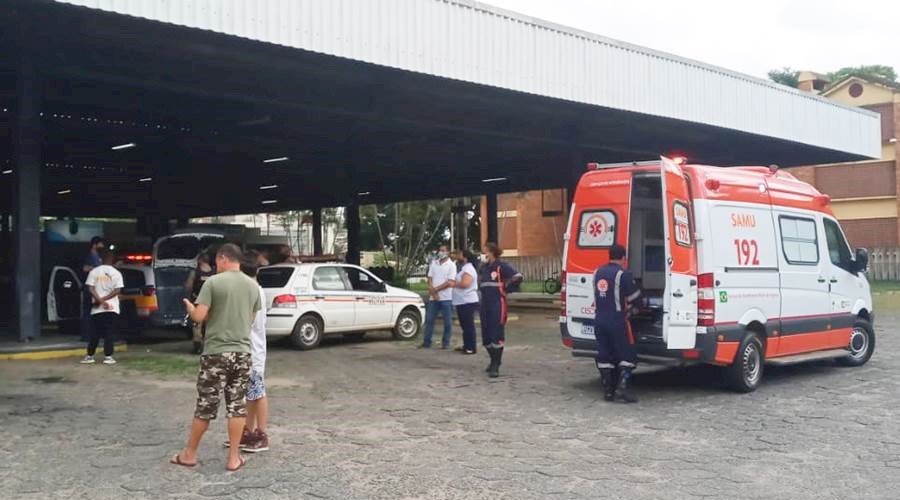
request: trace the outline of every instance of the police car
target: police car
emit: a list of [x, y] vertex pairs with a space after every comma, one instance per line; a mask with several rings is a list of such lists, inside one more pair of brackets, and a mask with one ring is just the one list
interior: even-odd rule
[[267, 338], [288, 337], [291, 344], [302, 350], [314, 349], [325, 335], [339, 334], [360, 337], [367, 331], [384, 330], [392, 331], [394, 338], [408, 341], [418, 335], [423, 324], [425, 304], [422, 298], [414, 292], [390, 286], [361, 267], [340, 263], [302, 263], [298, 264], [281, 264], [260, 268], [257, 280], [265, 291], [267, 322]]

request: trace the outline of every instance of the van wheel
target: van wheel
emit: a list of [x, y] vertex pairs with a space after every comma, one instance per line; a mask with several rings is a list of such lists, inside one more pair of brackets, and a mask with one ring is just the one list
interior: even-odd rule
[[727, 377], [729, 385], [734, 391], [745, 393], [752, 392], [759, 386], [763, 376], [765, 359], [762, 343], [757, 335], [752, 332], [747, 332], [741, 342], [734, 360], [731, 366], [727, 367]]
[[871, 357], [875, 348], [875, 334], [872, 325], [867, 321], [863, 319], [858, 319], [854, 324], [850, 339], [849, 347], [850, 353], [848, 356], [838, 359], [837, 362], [844, 366], [863, 366]]
[[393, 331], [393, 338], [399, 340], [410, 340], [415, 338], [419, 333], [421, 326], [420, 315], [415, 311], [407, 309], [401, 312], [395, 324]]
[[292, 345], [301, 350], [308, 350], [313, 349], [319, 345], [323, 335], [323, 327], [321, 321], [313, 315], [307, 315], [300, 318], [297, 322], [289, 338]]

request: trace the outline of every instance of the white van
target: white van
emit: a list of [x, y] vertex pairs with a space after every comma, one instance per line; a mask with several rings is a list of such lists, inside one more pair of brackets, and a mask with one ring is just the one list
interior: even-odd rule
[[628, 265], [645, 293], [630, 320], [637, 349], [643, 359], [674, 358], [684, 361], [709, 363], [725, 367], [732, 387], [748, 393], [759, 386], [765, 363], [789, 363], [833, 357], [843, 365], [858, 366], [867, 362], [875, 349], [871, 292], [864, 273], [869, 258], [865, 248], [852, 252], [831, 210], [828, 197], [776, 167], [717, 167], [689, 165], [663, 157], [660, 161], [615, 165], [590, 165], [577, 186], [565, 239], [563, 304], [560, 318], [562, 342], [580, 357], [595, 357], [592, 272], [609, 261], [608, 249], [614, 242], [627, 247]]

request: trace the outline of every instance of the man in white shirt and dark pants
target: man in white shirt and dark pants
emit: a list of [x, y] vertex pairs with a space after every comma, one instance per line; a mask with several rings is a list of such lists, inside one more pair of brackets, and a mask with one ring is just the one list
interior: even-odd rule
[[444, 330], [442, 340], [442, 349], [449, 349], [452, 332], [452, 290], [455, 285], [457, 270], [455, 264], [449, 257], [449, 251], [447, 245], [441, 245], [438, 251], [437, 258], [430, 264], [427, 277], [430, 299], [426, 305], [425, 331], [422, 348], [430, 348], [432, 343], [433, 329], [439, 312], [443, 316], [444, 324]]
[[109, 365], [117, 363], [113, 357], [115, 340], [120, 312], [119, 294], [124, 286], [124, 282], [122, 274], [112, 266], [114, 255], [105, 251], [102, 255], [102, 264], [91, 269], [86, 279], [86, 283], [92, 303], [90, 311], [93, 327], [87, 348], [87, 354], [81, 362], [83, 364], [95, 364], [94, 355], [98, 346], [100, 337], [104, 339], [104, 351], [105, 357], [103, 363]]

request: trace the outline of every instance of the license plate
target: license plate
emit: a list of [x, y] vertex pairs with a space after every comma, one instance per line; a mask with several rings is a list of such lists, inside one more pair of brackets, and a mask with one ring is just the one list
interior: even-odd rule
[[594, 325], [586, 324], [582, 324], [582, 334], [585, 335], [594, 336]]

